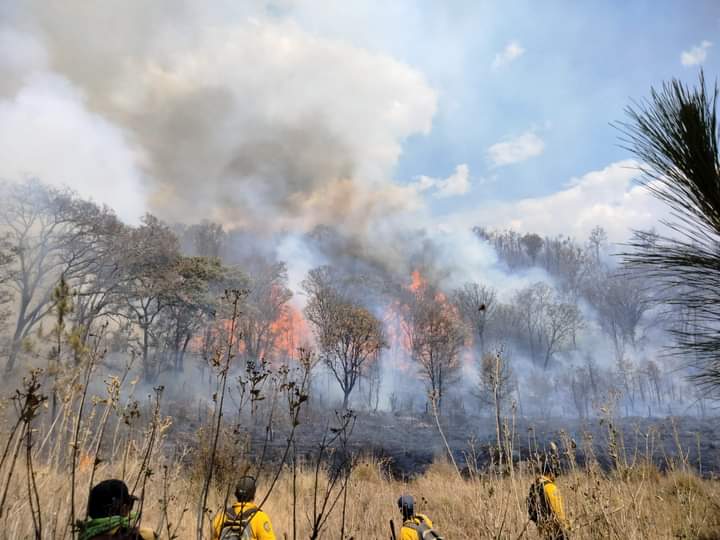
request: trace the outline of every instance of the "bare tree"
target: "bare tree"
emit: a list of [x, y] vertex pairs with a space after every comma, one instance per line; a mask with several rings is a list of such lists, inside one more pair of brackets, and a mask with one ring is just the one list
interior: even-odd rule
[[600, 263], [601, 259], [601, 251], [607, 242], [608, 238], [607, 232], [601, 226], [597, 226], [592, 229], [588, 239], [588, 244], [596, 263]]
[[540, 361], [546, 370], [555, 354], [564, 350], [572, 343], [572, 338], [582, 325], [582, 317], [580, 311], [574, 304], [566, 302], [559, 298], [547, 284], [540, 282], [516, 293], [514, 301], [514, 309], [518, 312], [517, 321], [524, 334], [531, 357], [536, 361]]
[[545, 238], [544, 243], [544, 248], [541, 260], [542, 266], [559, 281], [559, 287], [562, 292], [571, 298], [575, 303], [582, 292], [591, 267], [587, 251], [575, 243], [571, 238], [559, 236], [555, 238]]
[[488, 325], [492, 320], [497, 307], [497, 295], [493, 288], [475, 283], [466, 283], [463, 287], [454, 291], [453, 296], [453, 300], [461, 317], [470, 328], [473, 335], [477, 337], [477, 347], [481, 356], [484, 355], [486, 332]]
[[524, 336], [528, 351], [532, 360], [537, 361], [542, 345], [544, 325], [543, 321], [545, 306], [550, 302], [551, 292], [550, 287], [543, 283], [538, 283], [517, 292], [513, 300], [512, 312], [507, 315], [514, 315], [515, 322]]
[[386, 344], [382, 322], [365, 308], [347, 299], [343, 290], [339, 289], [331, 271], [326, 266], [311, 271], [302, 285], [309, 298], [304, 314], [313, 327], [318, 343], [322, 360], [338, 382], [343, 393], [343, 409], [347, 409], [350, 396], [365, 368], [370, 362], [377, 361], [381, 350]]
[[583, 323], [581, 314], [576, 305], [564, 302], [557, 302], [547, 306], [545, 311], [543, 339], [544, 344], [543, 366], [546, 370], [554, 354], [565, 349], [571, 344], [576, 333]]
[[591, 354], [586, 354], [585, 356], [583, 370], [587, 377], [588, 386], [590, 395], [594, 400], [598, 400], [601, 394], [604, 390], [604, 380], [601, 371], [596, 362]]
[[365, 371], [364, 376], [367, 383], [367, 401], [368, 409], [377, 413], [379, 406], [382, 382], [382, 368], [380, 359], [379, 358], [369, 363]]
[[611, 338], [614, 346], [616, 361], [620, 361], [624, 356], [627, 345], [635, 345], [639, 328], [644, 315], [651, 308], [651, 299], [641, 279], [627, 272], [610, 272], [599, 273], [595, 282], [595, 286], [590, 295], [598, 315], [598, 321], [603, 331]]
[[636, 366], [631, 358], [624, 357], [616, 358], [615, 369], [615, 384], [616, 388], [620, 393], [620, 397], [622, 402], [625, 407], [625, 415], [628, 416], [635, 406], [635, 394], [637, 378], [636, 374], [637, 372]]
[[644, 372], [648, 380], [651, 389], [651, 393], [658, 405], [661, 405], [663, 401], [662, 382], [662, 374], [659, 367], [655, 361], [651, 360], [646, 360], [644, 367]]
[[562, 378], [563, 385], [568, 391], [578, 414], [581, 419], [585, 419], [589, 416], [592, 393], [592, 383], [587, 366], [576, 366], [569, 370]]
[[7, 282], [17, 298], [16, 319], [6, 370], [11, 371], [14, 367], [21, 344], [31, 331], [52, 308], [52, 293], [61, 274], [69, 282], [85, 273], [95, 256], [91, 249], [76, 249], [76, 241], [81, 230], [77, 223], [77, 218], [88, 203], [81, 201], [71, 192], [48, 187], [35, 180], [30, 180], [22, 183], [7, 183], [0, 185], [0, 225], [16, 256], [15, 268]]
[[665, 234], [636, 233], [625, 256], [626, 263], [643, 271], [648, 278], [659, 280], [662, 299], [668, 304], [691, 312], [690, 324], [673, 330], [676, 341], [675, 352], [684, 355], [695, 369], [694, 379], [714, 394], [720, 394], [720, 258], [718, 250], [720, 242], [720, 155], [718, 151], [718, 125], [716, 108], [718, 87], [708, 91], [701, 71], [698, 85], [692, 89], [677, 79], [665, 84], [658, 90], [652, 88], [650, 97], [628, 108], [629, 121], [620, 125], [626, 147], [640, 159], [643, 183], [653, 196], [668, 205], [672, 216], [662, 223], [672, 232]]
[[497, 448], [502, 457], [502, 417], [504, 408], [513, 391], [513, 373], [508, 356], [501, 347], [498, 351], [482, 355], [479, 367], [480, 373], [478, 388], [478, 396], [482, 405], [491, 407], [494, 413], [496, 426]]
[[443, 295], [437, 292], [431, 287], [422, 287], [414, 296], [407, 307], [403, 327], [406, 335], [413, 360], [419, 365], [421, 373], [426, 380], [431, 399], [439, 411], [442, 412], [442, 401], [446, 387], [454, 381], [458, 374], [460, 367], [459, 356], [466, 339], [466, 334], [464, 326], [453, 306], [445, 300]]
[[[477, 236], [482, 240], [492, 244], [499, 256], [506, 264], [512, 268], [527, 266], [532, 262], [523, 244], [521, 235], [515, 231], [510, 230], [500, 231], [488, 231], [476, 227], [474, 230]], [[534, 248], [534, 241], [530, 240]]]

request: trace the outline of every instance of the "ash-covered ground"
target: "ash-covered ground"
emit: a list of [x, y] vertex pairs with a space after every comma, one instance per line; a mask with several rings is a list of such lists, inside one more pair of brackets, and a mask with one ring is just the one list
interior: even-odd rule
[[[551, 441], [556, 442], [567, 465], [571, 453], [578, 465], [595, 458], [604, 468], [611, 468], [616, 461], [629, 466], [650, 460], [660, 469], [684, 466], [695, 468], [704, 476], [713, 476], [720, 473], [720, 436], [717, 429], [718, 417], [641, 417], [611, 419], [595, 417], [582, 420], [570, 418], [509, 418], [503, 420], [512, 436], [514, 461], [526, 460], [531, 452], [547, 450]], [[447, 451], [433, 416], [429, 414], [402, 414], [386, 412], [357, 412], [348, 448], [358, 455], [371, 456], [382, 461], [393, 476], [401, 478], [420, 474], [436, 460], [447, 458]], [[472, 466], [481, 469], [491, 464], [496, 435], [494, 417], [469, 415], [442, 417], [441, 424], [458, 466], [465, 471]], [[303, 415], [295, 434], [295, 444], [298, 457], [312, 462], [324, 434], [335, 425], [335, 412], [314, 410]], [[288, 425], [276, 420], [270, 438], [263, 422], [256, 422], [252, 437], [254, 450], [258, 454], [267, 443], [266, 455], [280, 457], [287, 443]], [[203, 419], [196, 411], [188, 415], [186, 411], [175, 417], [170, 442], [180, 442], [192, 446], [197, 443], [197, 432]]]
[[[611, 449], [613, 436], [620, 461], [629, 465], [650, 458], [660, 469], [685, 464], [696, 468], [705, 475], [720, 472], [720, 438], [717, 431], [717, 418], [674, 417], [670, 418], [626, 418], [610, 421], [597, 418], [584, 420], [560, 418], [516, 420], [513, 432], [512, 420], [508, 418], [508, 429], [514, 433], [514, 460], [526, 459], [530, 452], [548, 448], [550, 441], [554, 441], [566, 457], [568, 449], [573, 452], [578, 463], [584, 463], [590, 451], [604, 467], [612, 466]], [[446, 450], [433, 416], [406, 416], [387, 413], [358, 415], [351, 443], [355, 450], [389, 459], [390, 470], [397, 475], [406, 476], [421, 472], [437, 458], [446, 456]], [[462, 419], [444, 418], [441, 422], [450, 447], [459, 466], [463, 469], [469, 465], [482, 468], [491, 462], [491, 450], [496, 440], [494, 419], [475, 415]], [[298, 439], [312, 448], [312, 441], [318, 434], [314, 426], [304, 426]]]

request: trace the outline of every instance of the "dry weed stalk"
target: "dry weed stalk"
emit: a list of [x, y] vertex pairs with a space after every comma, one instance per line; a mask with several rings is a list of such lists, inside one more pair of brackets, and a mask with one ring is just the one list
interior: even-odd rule
[[[32, 422], [38, 415], [39, 409], [46, 402], [47, 397], [41, 393], [41, 385], [39, 381], [42, 370], [34, 369], [23, 380], [23, 390], [17, 390], [13, 399], [17, 416], [17, 420], [12, 429], [0, 460], [0, 470], [5, 478], [2, 489], [2, 496], [0, 500], [0, 515], [2, 517], [23, 440], [25, 442], [26, 472], [26, 482], [28, 502], [30, 510], [35, 538], [39, 539], [42, 535], [42, 511], [32, 456], [33, 441], [32, 436], [33, 431]], [[10, 449], [14, 440], [14, 447], [11, 453]], [[10, 456], [10, 462], [6, 461]]]
[[462, 478], [461, 473], [441, 425], [438, 409], [437, 402], [438, 399], [435, 391], [431, 391], [428, 397], [431, 407], [431, 409], [437, 428], [452, 464], [459, 478]]
[[70, 517], [68, 525], [74, 540], [77, 532], [76, 527], [76, 507], [75, 503], [76, 487], [76, 477], [77, 461], [79, 450], [79, 440], [86, 400], [92, 375], [93, 372], [101, 355], [104, 355], [105, 351], [100, 351], [100, 347], [107, 325], [104, 325], [99, 334], [93, 336], [94, 342], [86, 361], [80, 401], [75, 419], [75, 425], [73, 431], [73, 440], [71, 444], [71, 474], [70, 497]]
[[[346, 496], [348, 483], [356, 463], [355, 459], [348, 447], [349, 440], [355, 425], [356, 417], [352, 411], [346, 410], [342, 413], [336, 412], [337, 425], [333, 427], [327, 427], [319, 444], [314, 466], [314, 474], [312, 508], [312, 516], [308, 516], [311, 525], [310, 540], [318, 540], [341, 496], [343, 500], [342, 520], [340, 526], [341, 539], [344, 539], [347, 501]], [[326, 471], [328, 476], [323, 486], [321, 471], [327, 457], [329, 464]]]
[[196, 529], [197, 540], [203, 540], [203, 525], [207, 510], [206, 505], [215, 463], [215, 458], [221, 427], [228, 375], [231, 361], [234, 357], [235, 337], [240, 311], [240, 302], [246, 292], [236, 289], [226, 291], [224, 299], [231, 304], [232, 314], [229, 322], [230, 326], [227, 338], [224, 357], [224, 361], [220, 360], [221, 351], [217, 350], [213, 362], [219, 370], [218, 375], [220, 383], [220, 396], [214, 395], [215, 407], [211, 449], [199, 502]]

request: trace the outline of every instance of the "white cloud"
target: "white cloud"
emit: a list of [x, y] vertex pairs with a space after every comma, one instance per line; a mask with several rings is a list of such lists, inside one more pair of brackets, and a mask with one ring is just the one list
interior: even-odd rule
[[690, 66], [702, 64], [707, 58], [708, 51], [712, 45], [712, 42], [705, 40], [698, 45], [687, 51], [683, 51], [681, 54], [681, 62], [683, 66]]
[[437, 197], [447, 197], [465, 194], [469, 191], [470, 187], [469, 170], [467, 164], [459, 164], [452, 175], [438, 183], [438, 190], [435, 195]]
[[629, 238], [633, 229], [659, 228], [659, 221], [668, 214], [667, 208], [643, 187], [633, 181], [638, 177], [637, 162], [628, 160], [614, 163], [601, 170], [589, 172], [581, 177], [571, 180], [565, 188], [555, 193], [545, 196], [489, 205], [462, 218], [466, 225], [483, 225], [492, 228], [511, 228], [520, 232], [534, 232], [550, 235], [563, 234], [585, 239], [597, 224], [606, 228], [610, 241], [623, 242]]
[[510, 41], [502, 51], [496, 54], [492, 64], [493, 69], [497, 69], [514, 61], [525, 53], [525, 49], [516, 41]]
[[544, 142], [534, 131], [528, 131], [516, 137], [504, 140], [489, 147], [487, 153], [490, 160], [494, 166], [502, 166], [524, 161], [532, 157], [542, 154], [544, 147]]
[[464, 194], [469, 191], [471, 186], [469, 172], [469, 168], [467, 164], [458, 164], [454, 171], [449, 177], [443, 179], [424, 176], [420, 176], [416, 182], [409, 185], [419, 192], [424, 192], [429, 190], [433, 190], [433, 196], [439, 198], [444, 198], [456, 196]]

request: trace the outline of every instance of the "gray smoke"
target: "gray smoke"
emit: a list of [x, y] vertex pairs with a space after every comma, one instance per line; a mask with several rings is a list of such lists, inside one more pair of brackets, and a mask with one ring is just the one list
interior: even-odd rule
[[0, 42], [6, 45], [0, 63], [9, 74], [0, 85], [0, 96], [14, 106], [23, 91], [43, 84], [37, 77], [50, 75], [68, 84], [83, 108], [116, 128], [136, 157], [128, 184], [140, 180], [147, 200], [136, 202], [169, 221], [195, 221], [205, 218], [260, 231], [306, 231], [321, 223], [349, 231], [368, 231], [373, 220], [423, 206], [418, 192], [393, 183], [391, 176], [404, 137], [429, 131], [437, 97], [418, 72], [388, 57], [376, 55], [341, 42], [315, 37], [279, 14], [272, 3], [258, 2], [247, 8], [234, 3], [208, 5], [204, 2], [31, 2], [13, 3], [3, 9]]

